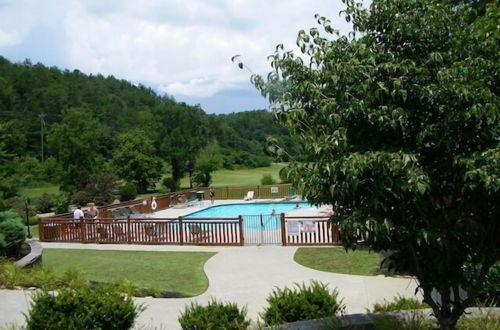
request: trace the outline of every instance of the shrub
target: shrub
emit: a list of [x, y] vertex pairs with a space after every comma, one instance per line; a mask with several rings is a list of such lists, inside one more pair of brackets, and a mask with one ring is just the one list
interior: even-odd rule
[[401, 330], [431, 330], [436, 329], [436, 323], [433, 321], [425, 317], [423, 313], [415, 311], [411, 313], [406, 316], [400, 316], [400, 317], [388, 314], [384, 314], [373, 318], [375, 329], [380, 330], [392, 330], [396, 329]]
[[18, 178], [14, 176], [9, 176], [11, 177], [3, 177], [0, 181], [0, 197], [4, 199], [15, 197], [19, 195], [19, 189], [21, 184], [19, 178]]
[[36, 202], [36, 208], [39, 213], [46, 213], [51, 212], [53, 207], [54, 207], [54, 202], [55, 196], [50, 194], [44, 193], [43, 193]]
[[62, 170], [60, 165], [55, 158], [51, 157], [47, 157], [42, 165], [42, 179], [45, 181], [49, 182], [56, 183], [60, 182], [60, 178]]
[[12, 262], [9, 262], [8, 260], [0, 258], [0, 287], [11, 289], [23, 282], [24, 276], [23, 269], [17, 266]]
[[126, 296], [108, 286], [102, 286], [94, 288], [79, 287], [71, 288], [63, 288], [57, 291], [57, 295], [44, 291], [35, 293], [31, 307], [26, 319], [27, 329], [117, 329], [130, 329], [139, 313], [144, 309], [140, 306], [134, 305], [133, 301], [130, 296]]
[[5, 206], [7, 210], [13, 211], [19, 214], [20, 218], [25, 214], [25, 205], [24, 198], [18, 197], [11, 197], [13, 198], [6, 199], [5, 202]]
[[76, 205], [80, 205], [83, 206], [92, 201], [92, 197], [88, 192], [84, 191], [78, 191], [71, 196], [71, 202]]
[[59, 194], [54, 200], [54, 212], [57, 214], [66, 213], [68, 212], [68, 208], [70, 203], [69, 198], [66, 194]]
[[292, 289], [286, 287], [282, 289], [276, 287], [267, 299], [269, 305], [264, 311], [261, 316], [266, 323], [270, 325], [277, 325], [285, 323], [333, 316], [344, 308], [341, 300], [338, 300], [338, 290], [330, 291], [325, 284], [316, 281], [312, 281], [310, 286], [295, 284], [296, 288]]
[[265, 174], [261, 179], [261, 184], [264, 185], [269, 185], [276, 184], [276, 180], [274, 179], [272, 175], [268, 174]]
[[26, 232], [21, 219], [17, 213], [10, 211], [0, 212], [0, 255], [7, 256], [15, 256], [19, 254], [26, 238]]
[[413, 310], [418, 309], [431, 308], [428, 305], [414, 298], [408, 298], [400, 296], [396, 296], [392, 302], [385, 301], [384, 303], [376, 303], [373, 307], [373, 312], [393, 312], [405, 310]]
[[480, 291], [479, 295], [477, 299], [480, 304], [486, 304], [490, 306], [500, 306], [500, 262], [498, 262], [493, 266], [491, 267], [485, 279]]
[[38, 159], [34, 157], [26, 156], [28, 157], [23, 158], [18, 165], [17, 170], [20, 176], [24, 182], [22, 184], [32, 184], [39, 183], [42, 178], [42, 174], [43, 170], [42, 165]]
[[233, 330], [247, 329], [250, 323], [246, 318], [246, 308], [239, 308], [237, 304], [220, 302], [214, 299], [209, 302], [207, 306], [201, 306], [196, 303], [192, 303], [188, 306], [187, 306], [178, 319], [182, 329], [187, 330], [216, 329]]
[[99, 205], [104, 205], [109, 203], [113, 201], [116, 197], [117, 184], [116, 177], [113, 175], [104, 173], [92, 174], [89, 179], [89, 183], [86, 185], [85, 190], [90, 196], [92, 201]]
[[[29, 219], [29, 224], [30, 226], [37, 225], [39, 222], [39, 217], [35, 215], [36, 216], [31, 216]], [[25, 220], [26, 219], [23, 219], [23, 224]], [[27, 225], [27, 224], [28, 223], [24, 224]]]
[[172, 177], [165, 177], [162, 181], [162, 185], [167, 188], [170, 192], [174, 192], [174, 191], [178, 190], [179, 186], [179, 181], [174, 180]]
[[120, 201], [127, 201], [135, 199], [137, 195], [137, 191], [136, 187], [133, 183], [127, 182], [121, 186], [119, 190], [119, 195]]

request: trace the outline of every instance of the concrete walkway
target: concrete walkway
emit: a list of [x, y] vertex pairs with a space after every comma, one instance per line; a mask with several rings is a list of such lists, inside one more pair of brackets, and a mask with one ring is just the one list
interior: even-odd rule
[[[193, 298], [174, 299], [136, 298], [137, 302], [145, 305], [146, 309], [137, 320], [137, 326], [166, 329], [179, 329], [177, 319], [184, 306], [195, 300], [204, 305], [213, 297], [226, 301], [237, 302], [239, 306], [247, 306], [249, 317], [255, 321], [266, 305], [266, 298], [275, 286], [281, 287], [290, 286], [297, 282], [308, 282], [313, 279], [328, 284], [331, 289], [337, 287], [349, 313], [364, 312], [375, 303], [385, 299], [390, 300], [398, 294], [409, 297], [413, 296], [417, 284], [414, 280], [405, 278], [390, 278], [382, 276], [353, 276], [316, 271], [302, 266], [294, 262], [292, 258], [297, 248], [280, 246], [215, 248], [190, 246], [145, 246], [43, 243], [44, 248], [69, 248], [168, 251], [215, 251], [219, 252], [205, 263], [205, 271], [209, 281], [209, 289], [203, 294]], [[27, 311], [29, 291], [0, 290], [0, 325], [12, 323], [22, 324], [24, 320], [22, 313]]]

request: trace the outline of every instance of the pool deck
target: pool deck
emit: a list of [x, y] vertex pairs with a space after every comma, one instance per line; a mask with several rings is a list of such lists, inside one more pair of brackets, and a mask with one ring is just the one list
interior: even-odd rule
[[[239, 199], [237, 200], [215, 200], [213, 204], [208, 199], [201, 202], [198, 202], [192, 206], [173, 207], [153, 213], [150, 215], [155, 218], [175, 218], [182, 216], [208, 208], [212, 206], [231, 204], [239, 204], [244, 203], [244, 204], [268, 202], [272, 203], [283, 202], [289, 202], [291, 203], [304, 201], [296, 199], [288, 201], [283, 201], [283, 199], [257, 199], [246, 201]], [[315, 216], [322, 217], [326, 216], [329, 206], [323, 206], [319, 208], [301, 209], [295, 209], [284, 214], [292, 216]]]

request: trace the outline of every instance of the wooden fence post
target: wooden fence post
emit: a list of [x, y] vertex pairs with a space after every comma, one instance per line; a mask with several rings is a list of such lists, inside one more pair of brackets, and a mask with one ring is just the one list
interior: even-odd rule
[[131, 244], [131, 230], [130, 215], [128, 215], [127, 218], [127, 244]]
[[44, 229], [45, 227], [43, 225], [44, 221], [43, 219], [39, 221], [38, 225], [39, 235], [39, 239], [40, 241], [44, 241], [45, 240]]
[[285, 214], [283, 213], [281, 213], [281, 231], [282, 245], [285, 246], [287, 245], [286, 238], [286, 230], [285, 225], [286, 227], [285, 218]]
[[178, 221], [179, 231], [178, 229], [179, 235], [180, 245], [183, 245], [184, 243], [183, 227], [182, 216], [179, 216]]
[[241, 215], [239, 217], [239, 228], [240, 242], [240, 246], [243, 246], [244, 244], [244, 240], [243, 223], [243, 219]]
[[226, 198], [224, 199], [229, 199], [229, 188], [230, 187], [226, 186]]
[[85, 218], [82, 217], [80, 221], [80, 235], [81, 235], [80, 239], [82, 243], [85, 243], [86, 239], [86, 235], [85, 230], [86, 221]]

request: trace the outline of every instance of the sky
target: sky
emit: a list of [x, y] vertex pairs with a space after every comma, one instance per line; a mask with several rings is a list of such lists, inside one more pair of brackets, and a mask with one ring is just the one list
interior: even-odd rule
[[295, 44], [298, 31], [317, 26], [314, 15], [318, 13], [331, 19], [333, 27], [347, 34], [351, 28], [338, 14], [344, 7], [341, 0], [121, 0], [0, 0], [0, 55], [13, 62], [19, 62], [29, 58], [32, 63], [40, 62], [47, 66], [56, 66], [62, 69], [77, 69], [85, 73], [109, 75], [151, 87], [160, 94], [166, 94], [189, 104], [199, 104], [207, 113], [227, 113], [246, 110], [268, 108], [268, 103], [250, 83], [250, 71], [240, 70], [236, 64], [231, 62], [231, 57], [238, 53], [247, 67], [257, 74], [267, 75], [271, 68], [266, 56], [273, 54], [276, 44], [283, 43], [287, 49], [296, 49]]

